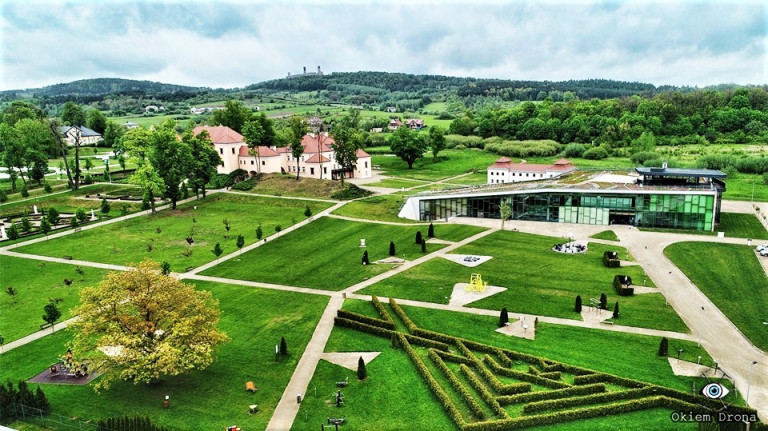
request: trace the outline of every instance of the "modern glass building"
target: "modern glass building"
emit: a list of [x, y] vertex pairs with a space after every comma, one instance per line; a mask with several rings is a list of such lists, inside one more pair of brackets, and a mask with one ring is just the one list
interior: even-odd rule
[[399, 216], [410, 219], [426, 221], [464, 217], [501, 218], [500, 206], [507, 203], [512, 209], [510, 219], [602, 225], [623, 224], [645, 227], [702, 230], [712, 231], [719, 220], [721, 197], [726, 185], [720, 180], [726, 176], [721, 171], [656, 168], [637, 168], [635, 174], [595, 173], [579, 173], [557, 181], [544, 181], [533, 184], [478, 187], [423, 194], [410, 197], [401, 210]]

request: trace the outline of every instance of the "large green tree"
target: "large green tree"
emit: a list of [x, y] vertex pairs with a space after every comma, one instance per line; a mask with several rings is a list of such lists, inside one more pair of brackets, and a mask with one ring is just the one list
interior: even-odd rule
[[308, 126], [303, 118], [297, 116], [293, 116], [288, 119], [287, 130], [287, 136], [289, 143], [292, 157], [296, 160], [296, 180], [299, 181], [300, 169], [300, 159], [304, 151], [302, 144], [303, 137], [308, 133]]
[[255, 119], [251, 119], [245, 123], [242, 134], [249, 149], [249, 155], [255, 155], [257, 160], [257, 172], [260, 178], [261, 172], [261, 163], [260, 159], [259, 148], [262, 144], [265, 133], [264, 129], [259, 121]]
[[73, 102], [69, 101], [70, 102], [66, 102], [62, 108], [61, 115], [61, 120], [64, 125], [77, 126], [82, 126], [86, 124], [86, 114], [81, 106]]
[[162, 178], [164, 185], [164, 196], [171, 200], [171, 208], [175, 210], [177, 201], [181, 193], [181, 184], [186, 178], [192, 167], [191, 148], [184, 142], [178, 140], [174, 131], [164, 127], [160, 127], [152, 131], [151, 143], [152, 147], [149, 159], [159, 177]]
[[357, 162], [357, 150], [360, 145], [361, 137], [357, 128], [359, 121], [359, 110], [353, 109], [339, 121], [333, 129], [333, 134], [334, 142], [330, 145], [334, 152], [334, 156], [336, 161], [342, 169], [340, 178], [342, 186], [344, 183], [346, 169], [354, 169]]
[[221, 125], [229, 127], [239, 133], [242, 133], [245, 123], [253, 117], [253, 111], [249, 108], [245, 107], [240, 101], [234, 100], [227, 100], [224, 109], [216, 110], [212, 115], [210, 121], [212, 125]]
[[407, 127], [399, 127], [389, 138], [390, 149], [393, 153], [407, 163], [409, 169], [412, 169], [415, 161], [423, 157], [424, 152], [427, 150], [427, 141], [415, 132]]
[[156, 214], [155, 196], [161, 195], [164, 191], [165, 187], [163, 180], [151, 164], [146, 162], [139, 165], [134, 173], [129, 180], [130, 183], [138, 186], [142, 189], [145, 198], [149, 201], [152, 214]]
[[446, 145], [446, 141], [443, 129], [438, 126], [432, 126], [429, 131], [429, 146], [433, 155], [433, 159], [435, 162], [440, 151], [444, 150]]
[[98, 109], [90, 109], [87, 114], [87, 127], [102, 135], [104, 135], [108, 121], [106, 116]]
[[191, 162], [188, 177], [190, 183], [194, 189], [195, 195], [199, 197], [198, 193], [201, 192], [204, 198], [206, 195], [206, 184], [216, 175], [217, 167], [221, 162], [221, 158], [211, 143], [208, 133], [204, 131], [195, 136], [190, 130], [183, 135], [182, 140], [190, 149]]
[[124, 127], [112, 121], [107, 121], [103, 134], [104, 145], [113, 149], [113, 150], [117, 156], [125, 152], [125, 149], [122, 143], [122, 138], [126, 131]]
[[146, 260], [127, 271], [112, 272], [96, 287], [83, 288], [80, 293], [81, 304], [73, 313], [81, 318], [71, 325], [75, 335], [71, 347], [76, 360], [90, 362], [89, 369], [102, 374], [94, 389], [108, 388], [113, 381], [122, 380], [147, 383], [155, 382], [166, 376], [174, 376], [205, 368], [213, 362], [215, 348], [228, 338], [216, 328], [220, 315], [218, 303], [208, 291], [195, 289], [194, 285], [184, 283], [172, 276], [164, 275], [158, 263]]

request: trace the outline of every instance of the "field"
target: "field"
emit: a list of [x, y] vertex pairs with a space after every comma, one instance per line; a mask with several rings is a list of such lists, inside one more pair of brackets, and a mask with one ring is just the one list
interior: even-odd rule
[[[388, 257], [389, 242], [394, 241], [396, 248], [396, 256], [412, 260], [423, 255], [421, 247], [415, 244], [414, 237], [419, 229], [426, 238], [427, 226], [398, 226], [355, 222], [323, 217], [306, 226], [283, 236], [278, 241], [270, 241], [255, 249], [245, 253], [240, 257], [220, 264], [203, 272], [204, 275], [330, 290], [340, 290], [393, 268], [391, 264], [372, 264], [377, 260]], [[455, 225], [447, 225], [436, 231], [438, 238], [454, 241], [470, 236], [483, 230], [475, 227]], [[361, 259], [364, 251], [368, 251], [371, 265], [361, 265]], [[435, 251], [444, 245], [428, 244], [428, 252]], [[359, 246], [361, 237], [366, 239], [367, 248], [362, 250]]]
[[[757, 257], [752, 247], [738, 245], [691, 242], [671, 244], [664, 250], [665, 254], [739, 329], [754, 345], [764, 350], [768, 350], [768, 325], [762, 322], [768, 322], [768, 279], [758, 260], [765, 257]], [[701, 256], [706, 256], [707, 264], [701, 265]]]
[[388, 195], [379, 195], [351, 202], [334, 211], [333, 214], [341, 216], [378, 221], [384, 221], [402, 223], [418, 223], [420, 222], [407, 219], [399, 218], [398, 213], [407, 199], [407, 196], [400, 194], [390, 194]]
[[407, 163], [392, 155], [372, 155], [372, 165], [379, 165], [386, 175], [407, 179], [434, 181], [469, 173], [475, 170], [485, 170], [498, 156], [476, 149], [470, 150], [446, 150], [441, 152], [436, 161], [432, 158], [431, 154], [425, 154], [424, 158], [415, 162], [412, 169], [408, 169]]
[[663, 296], [657, 293], [620, 297], [615, 293], [612, 283], [615, 274], [631, 275], [634, 284], [652, 286], [651, 280], [647, 279], [641, 267], [629, 266], [618, 268], [605, 268], [602, 262], [603, 251], [616, 250], [624, 260], [627, 252], [621, 247], [590, 243], [586, 255], [564, 255], [551, 250], [554, 245], [563, 241], [555, 238], [505, 231], [492, 234], [456, 250], [454, 254], [475, 255], [492, 255], [492, 259], [474, 268], [466, 267], [445, 259], [434, 259], [363, 289], [359, 293], [447, 304], [455, 282], [469, 282], [471, 273], [481, 273], [483, 278], [489, 285], [507, 287], [505, 291], [469, 304], [470, 307], [499, 310], [503, 307], [510, 307], [522, 313], [577, 319], [581, 316], [573, 311], [575, 297], [579, 294], [586, 305], [590, 298], [599, 298], [602, 292], [607, 295], [610, 309], [617, 300], [621, 305], [621, 316], [613, 321], [617, 324], [687, 332], [687, 328], [671, 307], [666, 306]]
[[[214, 298], [219, 299], [222, 317], [219, 326], [232, 340], [221, 346], [215, 362], [206, 370], [193, 372], [184, 376], [167, 378], [158, 384], [137, 384], [118, 382], [110, 389], [97, 394], [90, 386], [43, 385], [53, 412], [64, 416], [94, 419], [126, 415], [148, 415], [155, 423], [177, 430], [223, 429], [234, 422], [247, 429], [263, 429], [267, 424], [327, 302], [327, 298], [309, 295], [199, 282], [197, 287], [212, 291]], [[30, 378], [49, 366], [65, 353], [70, 334], [65, 330], [0, 356], [0, 381]], [[274, 346], [284, 336], [288, 342], [289, 355], [275, 363]], [[259, 389], [254, 395], [244, 391], [245, 381], [253, 381]], [[248, 415], [248, 404], [260, 405], [261, 412], [256, 415]], [[162, 409], [162, 401], [165, 395], [170, 395], [171, 409]], [[243, 324], [242, 317], [248, 315], [248, 325]]]
[[[166, 210], [145, 218], [136, 218], [111, 225], [84, 231], [64, 237], [18, 248], [19, 252], [58, 257], [71, 256], [75, 259], [125, 265], [148, 258], [161, 262], [170, 262], [172, 270], [178, 272], [210, 262], [217, 257], [211, 252], [217, 242], [221, 245], [224, 255], [236, 251], [236, 238], [240, 233], [244, 236], [246, 245], [256, 241], [255, 230], [258, 223], [262, 223], [265, 236], [273, 234], [276, 224], [285, 228], [305, 218], [303, 214], [306, 206], [310, 206], [314, 213], [331, 205], [320, 202], [246, 196], [214, 194], [203, 200], [181, 205], [175, 210]], [[229, 220], [231, 231], [226, 231], [223, 219]], [[190, 235], [195, 243], [189, 246], [185, 239]]]
[[[30, 198], [22, 200], [10, 201], [0, 205], [0, 217], [6, 217], [13, 214], [20, 214], [26, 211], [31, 213], [35, 204], [40, 210], [54, 207], [60, 212], [72, 212], [78, 208], [84, 208], [88, 211], [93, 208], [99, 213], [100, 200], [90, 200], [83, 198], [87, 195], [94, 196], [98, 194], [126, 194], [140, 197], [139, 189], [132, 186], [99, 183], [99, 184], [82, 186], [80, 190], [48, 195], [49, 194], [39, 194], [33, 195], [30, 191]], [[133, 212], [139, 209], [141, 202], [125, 202], [129, 207], [129, 212]], [[122, 204], [118, 202], [112, 202], [112, 212], [118, 213]]]
[[[98, 284], [107, 272], [103, 270], [89, 267], [82, 268], [83, 274], [77, 274], [75, 266], [0, 255], [0, 268], [2, 268], [2, 290], [6, 291], [10, 286], [19, 292], [14, 296], [3, 294], [0, 298], [0, 332], [5, 338], [6, 343], [38, 331], [41, 324], [46, 323], [42, 320], [43, 308], [51, 299], [60, 300], [58, 304], [62, 312], [61, 322], [71, 317], [70, 310], [79, 304], [78, 290], [82, 287]], [[65, 279], [72, 281], [68, 287], [64, 282]]]
[[320, 180], [311, 178], [301, 177], [297, 182], [295, 175], [265, 174], [259, 181], [254, 182], [254, 187], [245, 193], [260, 194], [278, 196], [286, 196], [310, 198], [329, 198], [336, 192], [342, 190], [340, 182]]

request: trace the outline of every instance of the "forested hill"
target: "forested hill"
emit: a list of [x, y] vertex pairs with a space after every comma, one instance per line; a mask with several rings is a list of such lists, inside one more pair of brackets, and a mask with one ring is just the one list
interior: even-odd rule
[[5, 96], [18, 97], [22, 96], [40, 98], [45, 98], [54, 103], [61, 101], [76, 101], [80, 103], [86, 103], [98, 100], [108, 95], [142, 96], [158, 98], [165, 100], [183, 100], [194, 96], [202, 92], [211, 91], [207, 88], [177, 85], [148, 81], [144, 81], [114, 78], [95, 78], [51, 85], [42, 88], [22, 90], [13, 90], [1, 92], [0, 95]]
[[545, 81], [529, 81], [465, 78], [434, 75], [415, 75], [399, 73], [373, 72], [353, 72], [351, 73], [334, 73], [322, 76], [312, 75], [305, 76], [297, 75], [292, 77], [268, 81], [251, 85], [246, 90], [265, 90], [294, 92], [303, 91], [319, 91], [326, 90], [346, 96], [350, 94], [368, 94], [374, 97], [386, 92], [421, 92], [425, 93], [454, 92], [460, 97], [495, 96], [505, 100], [542, 100], [548, 96], [556, 101], [563, 98], [566, 92], [582, 100], [594, 98], [602, 99], [635, 95], [652, 96], [660, 92], [676, 89], [671, 87], [656, 87], [651, 84], [598, 79], [561, 81], [557, 82]]

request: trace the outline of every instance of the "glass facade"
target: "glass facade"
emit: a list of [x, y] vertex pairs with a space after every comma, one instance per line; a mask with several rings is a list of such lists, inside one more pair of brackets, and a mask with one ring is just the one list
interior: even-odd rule
[[499, 208], [503, 201], [509, 203], [512, 209], [511, 219], [600, 225], [623, 224], [645, 227], [700, 230], [713, 231], [713, 223], [719, 222], [719, 195], [692, 192], [684, 194], [640, 193], [607, 194], [603, 195], [581, 192], [528, 192], [528, 193], [487, 196], [474, 196], [450, 198], [422, 198], [419, 203], [419, 218], [424, 221], [439, 219], [448, 219], [459, 216], [487, 218], [500, 218]]

